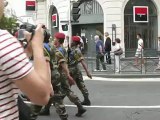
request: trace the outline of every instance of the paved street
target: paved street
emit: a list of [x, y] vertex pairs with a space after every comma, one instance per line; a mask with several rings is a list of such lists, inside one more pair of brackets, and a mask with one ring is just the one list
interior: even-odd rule
[[[160, 82], [159, 78], [134, 79], [116, 79], [116, 80], [109, 78], [100, 78], [96, 77], [92, 80], [88, 80], [88, 78], [85, 82], [88, 88], [90, 93], [90, 97], [92, 102], [92, 106], [88, 107], [86, 107], [87, 111], [87, 112], [82, 118], [78, 118], [74, 116], [77, 111], [77, 109], [68, 99], [68, 98], [65, 99], [65, 103], [67, 106], [67, 111], [69, 115], [69, 120], [159, 120], [160, 116]], [[51, 110], [51, 116], [43, 117], [39, 117], [38, 120], [60, 120], [55, 111], [54, 107], [52, 107]], [[73, 87], [72, 89], [76, 91], [75, 92], [83, 101], [81, 94], [77, 88]]]

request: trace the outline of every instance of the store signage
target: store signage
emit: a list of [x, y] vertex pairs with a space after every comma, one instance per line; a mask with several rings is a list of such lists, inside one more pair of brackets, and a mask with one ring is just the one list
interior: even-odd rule
[[148, 6], [134, 6], [133, 9], [133, 14], [134, 22], [141, 23], [145, 23], [149, 21], [148, 19], [149, 19], [148, 15], [149, 16], [148, 10]]
[[57, 18], [57, 14], [53, 14], [52, 17], [52, 21], [54, 29], [55, 27], [59, 27], [58, 26], [57, 23], [58, 25], [57, 21], [58, 23]]
[[26, 11], [35, 11], [36, 3], [36, 1], [32, 1], [28, 0], [26, 2]]

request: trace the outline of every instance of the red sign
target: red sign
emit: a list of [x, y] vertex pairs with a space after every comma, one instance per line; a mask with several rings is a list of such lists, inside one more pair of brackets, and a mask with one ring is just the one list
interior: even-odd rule
[[133, 13], [134, 17], [133, 15], [134, 19], [134, 22], [148, 22], [148, 6], [135, 6], [133, 7], [133, 11], [134, 15]]
[[26, 1], [26, 10], [29, 11], [35, 11], [36, 2], [34, 1]]
[[57, 24], [57, 14], [53, 14], [52, 17], [53, 27], [58, 27]]

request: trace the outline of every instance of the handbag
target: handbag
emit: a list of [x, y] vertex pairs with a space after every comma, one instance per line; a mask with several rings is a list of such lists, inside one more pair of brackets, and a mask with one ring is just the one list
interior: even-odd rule
[[121, 47], [119, 50], [115, 51], [114, 52], [115, 55], [122, 55], [123, 53], [123, 51]]

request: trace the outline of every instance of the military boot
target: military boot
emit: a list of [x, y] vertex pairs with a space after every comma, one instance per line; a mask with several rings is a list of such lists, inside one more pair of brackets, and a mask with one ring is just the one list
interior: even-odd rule
[[43, 116], [47, 116], [50, 115], [50, 110], [45, 107], [46, 108], [43, 108], [39, 114], [39, 115]]
[[86, 96], [84, 96], [84, 101], [80, 103], [83, 105], [85, 105], [90, 106], [91, 104], [90, 100], [89, 99], [88, 95]]
[[39, 115], [46, 116], [50, 115], [50, 109], [52, 102], [53, 98], [51, 97], [47, 105], [43, 108], [42, 109], [39, 114]]
[[78, 113], [76, 113], [77, 118], [78, 117], [81, 117], [83, 113], [84, 114], [86, 111], [86, 110], [82, 105], [81, 103], [78, 103], [76, 104], [78, 108]]
[[69, 120], [66, 118], [61, 118], [61, 120]]

